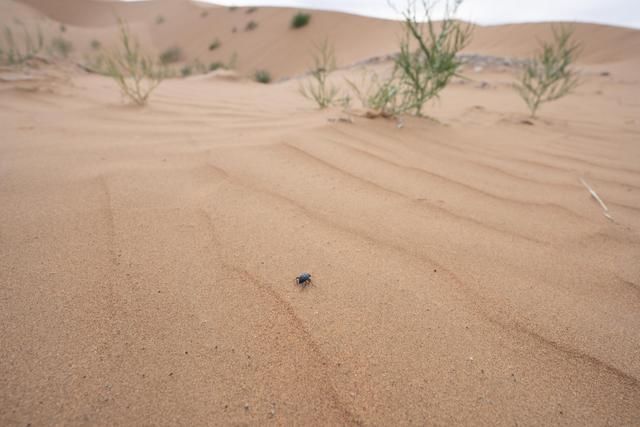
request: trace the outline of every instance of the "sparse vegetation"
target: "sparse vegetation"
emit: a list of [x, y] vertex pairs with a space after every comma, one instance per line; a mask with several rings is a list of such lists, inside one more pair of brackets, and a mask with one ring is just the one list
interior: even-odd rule
[[18, 23], [22, 28], [23, 35], [20, 43], [14, 34], [12, 29], [8, 26], [4, 28], [3, 36], [0, 40], [0, 64], [9, 65], [17, 65], [35, 57], [44, 49], [44, 37], [40, 28], [36, 27], [33, 35], [24, 24]]
[[234, 26], [232, 29], [232, 33], [236, 33], [237, 31], [237, 27]]
[[66, 32], [66, 26], [64, 24], [60, 24], [59, 28], [61, 33], [62, 31], [63, 33]]
[[219, 61], [217, 61], [209, 64], [209, 71], [215, 71], [219, 69], [223, 69], [226, 68], [225, 64]]
[[100, 41], [95, 39], [91, 41], [90, 45], [93, 50], [99, 50], [101, 47], [102, 46]]
[[301, 28], [309, 24], [309, 23], [311, 19], [311, 15], [306, 13], [300, 12], [298, 12], [292, 19], [291, 26], [292, 28], [297, 29]]
[[249, 32], [254, 30], [258, 27], [258, 23], [255, 21], [252, 20], [248, 22], [245, 27], [245, 31]]
[[183, 53], [181, 48], [175, 46], [170, 48], [169, 48], [162, 52], [159, 57], [160, 61], [163, 65], [167, 65], [181, 61], [183, 58]]
[[254, 77], [257, 82], [261, 83], [266, 84], [270, 83], [272, 79], [270, 74], [268, 71], [264, 70], [257, 70]]
[[230, 57], [229, 61], [226, 67], [226, 68], [231, 69], [235, 69], [237, 65], [238, 57], [238, 56], [237, 52], [234, 51]]
[[71, 42], [67, 40], [60, 36], [52, 38], [51, 45], [51, 49], [54, 55], [58, 55], [63, 58], [67, 58], [73, 49], [73, 46]]
[[191, 65], [186, 65], [181, 68], [181, 73], [182, 77], [187, 77], [193, 74], [193, 69]]
[[212, 51], [218, 49], [221, 45], [221, 43], [219, 39], [215, 39], [209, 46], [209, 50]]
[[155, 23], [158, 25], [164, 24], [165, 20], [164, 16], [160, 15], [159, 14], [156, 18]]
[[256, 7], [251, 7], [247, 9], [246, 14], [251, 14], [257, 11], [259, 9]]
[[325, 40], [322, 44], [315, 46], [315, 52], [313, 56], [314, 66], [310, 72], [311, 76], [311, 80], [305, 86], [304, 82], [300, 87], [300, 93], [307, 98], [315, 102], [321, 110], [333, 104], [338, 94], [338, 89], [328, 81], [329, 76], [336, 68], [335, 54], [332, 46]]
[[204, 10], [205, 11], [202, 11], [200, 15], [202, 18], [206, 18], [208, 15], [208, 11]]
[[[406, 34], [405, 38], [401, 41], [400, 52], [395, 62], [401, 99], [399, 106], [399, 111], [413, 111], [416, 115], [421, 116], [424, 105], [430, 100], [438, 97], [440, 93], [448, 84], [451, 78], [457, 75], [462, 62], [456, 55], [471, 41], [471, 27], [453, 18], [463, 0], [445, 0], [445, 13], [443, 19], [436, 24], [432, 19], [431, 10], [434, 4], [429, 0], [422, 0], [422, 6], [424, 10], [424, 19], [419, 19], [416, 4], [410, 0], [404, 12]], [[418, 48], [414, 50], [411, 46], [412, 42], [417, 43]]]
[[346, 79], [347, 84], [351, 87], [354, 93], [361, 103], [362, 107], [371, 110], [374, 116], [389, 117], [394, 117], [402, 112], [400, 97], [400, 92], [395, 75], [392, 74], [388, 79], [381, 79], [378, 74], [365, 71], [362, 76], [361, 81], [357, 84], [351, 80]]
[[542, 42], [540, 50], [525, 68], [518, 82], [514, 84], [514, 87], [525, 102], [531, 113], [531, 117], [535, 117], [541, 104], [556, 100], [569, 94], [578, 86], [579, 82], [576, 72], [570, 68], [579, 54], [581, 44], [572, 40], [573, 31], [565, 27], [560, 28], [553, 28], [553, 42]]
[[151, 58], [143, 53], [137, 40], [130, 33], [126, 23], [119, 21], [120, 27], [120, 46], [112, 51], [105, 55], [106, 69], [108, 75], [113, 78], [120, 88], [123, 95], [138, 105], [145, 105], [150, 95], [158, 86], [166, 76], [166, 69]]

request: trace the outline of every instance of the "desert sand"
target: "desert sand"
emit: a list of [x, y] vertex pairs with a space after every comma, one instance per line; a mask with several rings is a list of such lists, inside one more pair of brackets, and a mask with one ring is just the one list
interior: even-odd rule
[[[539, 119], [529, 120], [526, 108], [510, 86], [515, 70], [506, 66], [470, 66], [425, 111], [432, 119], [403, 117], [401, 128], [395, 120], [354, 118], [353, 124], [334, 120], [346, 115], [339, 107], [320, 112], [296, 91], [310, 62], [309, 45], [327, 36], [335, 45], [340, 70], [335, 79], [357, 75], [363, 61], [395, 52], [399, 23], [315, 10], [309, 26], [295, 32], [287, 27], [295, 9], [263, 8], [253, 12], [174, 1], [126, 4], [76, 0], [0, 2], [1, 21], [40, 22], [49, 38], [64, 23], [64, 35], [76, 45], [73, 58], [24, 70], [0, 69], [0, 426], [49, 425], [640, 425], [640, 31], [576, 23], [576, 36], [585, 45], [578, 65], [583, 83], [574, 94], [542, 108]], [[125, 105], [113, 81], [74, 66], [95, 38], [106, 44], [116, 36], [115, 16], [125, 17], [146, 47], [160, 51], [175, 44], [207, 62], [237, 54], [237, 78], [203, 75], [165, 80], [144, 108]], [[548, 24], [478, 27], [466, 53], [524, 59], [550, 31]], [[258, 68], [270, 70], [277, 82], [260, 86], [250, 76]], [[608, 205], [611, 221], [579, 180], [584, 179]], [[305, 270], [312, 273], [315, 285], [300, 289], [293, 279]], [[217, 36], [222, 42], [219, 51], [209, 52], [206, 46]], [[249, 18], [260, 24], [253, 32], [242, 31]], [[388, 60], [371, 66], [385, 69]]]

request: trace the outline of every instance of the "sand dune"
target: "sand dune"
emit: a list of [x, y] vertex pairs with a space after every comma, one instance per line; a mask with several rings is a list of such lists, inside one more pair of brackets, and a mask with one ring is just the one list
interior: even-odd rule
[[[249, 14], [249, 8], [228, 8], [181, 0], [160, 0], [126, 3], [107, 0], [63, 0], [52, 2], [44, 0], [21, 0], [24, 5], [68, 26], [65, 36], [74, 42], [77, 57], [91, 52], [90, 41], [95, 39], [107, 45], [112, 41], [118, 17], [133, 25], [139, 37], [159, 52], [178, 46], [184, 51], [186, 63], [197, 60], [205, 64], [217, 61], [227, 63], [233, 55], [237, 57], [237, 68], [241, 74], [251, 75], [257, 70], [266, 69], [276, 78], [296, 76], [306, 72], [312, 62], [311, 53], [314, 45], [326, 39], [335, 45], [338, 66], [348, 66], [375, 56], [387, 55], [397, 51], [397, 40], [402, 37], [402, 30], [395, 21], [374, 19], [340, 13], [313, 11], [311, 24], [303, 29], [291, 30], [289, 22], [298, 9], [262, 7]], [[477, 54], [519, 58], [529, 57], [540, 41], [549, 38], [551, 33], [551, 24], [523, 24], [475, 27], [473, 41], [466, 51]], [[637, 30], [590, 24], [575, 24], [576, 35], [584, 44], [580, 60], [582, 64], [608, 64], [636, 59], [640, 50], [640, 34]], [[9, 9], [3, 15], [21, 15], [26, 18], [35, 14], [29, 10], [19, 13]], [[216, 39], [221, 42], [219, 50], [209, 51], [209, 46]], [[246, 31], [246, 26], [253, 20], [258, 26], [254, 31]], [[16, 4], [7, 0], [6, 5]], [[158, 18], [164, 21], [158, 25]]]
[[[0, 70], [0, 363], [0, 425], [208, 425], [213, 424], [434, 425], [636, 425], [640, 423], [640, 150], [640, 83], [636, 76], [640, 32], [625, 29], [581, 24], [575, 33], [584, 41], [583, 84], [575, 94], [545, 107], [533, 125], [527, 124], [524, 106], [510, 87], [512, 69], [465, 70], [473, 81], [455, 81], [427, 112], [438, 121], [406, 117], [402, 129], [393, 121], [356, 118], [353, 124], [329, 121], [343, 114], [338, 108], [320, 112], [297, 93], [298, 79], [270, 85], [205, 76], [165, 81], [144, 110], [123, 105], [113, 82], [62, 63], [30, 71], [28, 80], [18, 71]], [[335, 38], [342, 66], [394, 51], [395, 23], [314, 11], [312, 24], [294, 38], [287, 27], [293, 9], [261, 8], [249, 16], [244, 9], [209, 8], [205, 18], [200, 5], [168, 2], [116, 6], [146, 42], [160, 50], [176, 40], [194, 57], [205, 54], [206, 45], [223, 27], [221, 59], [237, 50], [240, 75], [260, 66], [283, 78], [304, 72], [308, 43], [327, 33]], [[22, 4], [2, 2], [2, 16], [45, 22], [47, 31], [56, 32], [61, 21], [66, 23], [65, 37], [84, 47], [94, 37], [113, 38], [112, 3], [29, 0]], [[548, 26], [535, 24], [478, 28], [469, 53], [524, 57]], [[608, 220], [579, 180], [583, 177], [607, 203], [614, 221]], [[250, 19], [260, 22], [255, 32], [232, 35], [229, 29]], [[293, 284], [296, 274], [311, 271], [315, 284], [303, 290]], [[358, 69], [344, 69], [341, 75], [354, 76]], [[161, 26], [154, 22], [159, 13], [167, 19]]]

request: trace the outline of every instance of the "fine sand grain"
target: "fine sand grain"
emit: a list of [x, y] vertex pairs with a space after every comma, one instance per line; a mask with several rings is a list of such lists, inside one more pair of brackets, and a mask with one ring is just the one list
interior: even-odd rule
[[[238, 80], [205, 76], [165, 81], [143, 109], [123, 105], [113, 81], [63, 65], [42, 66], [25, 77], [20, 71], [0, 71], [0, 425], [399, 425], [640, 425], [640, 194], [640, 32], [617, 28], [578, 24], [577, 35], [586, 45], [580, 66], [583, 83], [574, 95], [542, 108], [540, 118], [529, 122], [524, 105], [511, 88], [513, 68], [464, 69], [472, 81], [455, 81], [426, 112], [437, 120], [406, 118], [401, 129], [392, 120], [356, 118], [353, 124], [333, 120], [344, 114], [337, 109], [319, 112], [297, 93], [298, 79], [263, 86], [241, 78], [260, 66], [280, 77], [295, 76], [306, 69], [308, 44], [327, 34], [334, 36], [341, 66], [394, 52], [396, 23], [314, 11], [312, 24], [296, 37], [287, 27], [292, 10], [262, 8], [249, 16], [244, 9], [209, 8], [205, 18], [196, 4], [164, 1], [116, 7], [140, 32], [140, 38], [162, 50], [170, 34], [195, 57], [196, 44], [204, 51], [215, 31], [200, 37], [196, 25], [179, 32], [177, 20], [232, 26], [253, 18], [260, 23], [255, 36], [224, 34], [222, 58], [235, 50], [239, 53]], [[27, 0], [22, 4], [2, 2], [3, 15], [68, 22], [67, 36], [82, 47], [96, 34], [114, 37], [113, 20], [105, 2]], [[481, 27], [468, 53], [525, 58], [548, 25]], [[293, 281], [302, 271], [312, 272], [315, 285], [301, 290]], [[604, 201], [613, 220], [607, 219], [581, 179]], [[154, 19], [163, 12], [168, 30], [158, 29]], [[359, 70], [346, 67], [339, 77], [355, 75]]]

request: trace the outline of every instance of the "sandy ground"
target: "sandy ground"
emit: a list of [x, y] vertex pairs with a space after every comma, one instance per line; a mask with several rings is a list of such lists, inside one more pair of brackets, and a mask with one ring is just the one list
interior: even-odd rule
[[[402, 129], [393, 121], [356, 118], [353, 124], [329, 121], [345, 114], [338, 109], [320, 112], [298, 94], [296, 79], [268, 86], [204, 76], [163, 82], [145, 109], [123, 106], [115, 85], [105, 77], [84, 74], [70, 66], [48, 67], [28, 81], [3, 70], [0, 92], [0, 425], [225, 425], [229, 424], [332, 425], [640, 425], [640, 88], [638, 51], [603, 50], [595, 41], [607, 36], [638, 47], [639, 32], [605, 27], [595, 27], [581, 67], [584, 82], [576, 94], [542, 108], [540, 119], [527, 124], [524, 106], [510, 87], [510, 70], [465, 71], [473, 81], [457, 81], [427, 111], [435, 120], [405, 118]], [[498, 53], [506, 31], [528, 39], [532, 26], [488, 28], [479, 42]], [[611, 222], [579, 180], [583, 177], [609, 206]], [[305, 270], [313, 274], [315, 285], [304, 289], [294, 286], [294, 277]], [[353, 52], [347, 62], [386, 52], [373, 46], [360, 57]], [[513, 55], [517, 44], [505, 42], [506, 56]], [[11, 3], [20, 13], [35, 14], [34, 10]], [[280, 72], [299, 73], [296, 63]]]

